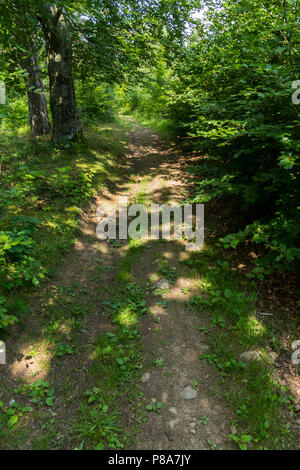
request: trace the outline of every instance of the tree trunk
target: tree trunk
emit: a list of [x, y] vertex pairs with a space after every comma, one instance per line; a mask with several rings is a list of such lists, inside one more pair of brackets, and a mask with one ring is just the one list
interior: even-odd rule
[[42, 7], [39, 19], [42, 25], [46, 42], [48, 61], [48, 67], [50, 90], [50, 104], [52, 116], [53, 134], [53, 140], [74, 140], [81, 137], [82, 130], [78, 115], [72, 72], [72, 44], [66, 21], [62, 13], [62, 10], [52, 3], [45, 2]]
[[40, 73], [40, 68], [38, 64], [38, 53], [33, 50], [32, 54], [24, 60], [24, 67], [28, 74], [26, 81], [26, 85], [28, 100], [29, 119], [31, 130], [33, 136], [40, 136], [50, 134], [51, 128], [48, 115], [46, 98], [44, 92], [44, 85]]

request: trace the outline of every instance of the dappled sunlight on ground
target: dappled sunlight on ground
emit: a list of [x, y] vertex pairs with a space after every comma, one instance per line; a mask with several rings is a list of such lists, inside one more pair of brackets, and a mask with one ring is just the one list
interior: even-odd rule
[[[164, 404], [163, 413], [151, 412], [144, 421], [131, 410], [137, 398], [134, 394], [117, 401], [124, 429], [130, 434], [138, 421], [140, 432], [135, 443], [137, 449], [208, 449], [212, 444], [224, 449], [231, 449], [233, 445], [229, 437], [232, 423], [236, 417], [225, 398], [226, 394], [222, 381], [226, 367], [236, 368], [245, 339], [254, 346], [264, 338], [267, 331], [264, 320], [257, 317], [251, 297], [247, 305], [246, 290], [241, 292], [234, 285], [227, 289], [226, 274], [210, 260], [207, 245], [202, 252], [192, 253], [185, 251], [186, 240], [166, 241], [143, 240], [101, 241], [96, 238], [97, 206], [117, 206], [119, 195], [126, 195], [132, 201], [180, 204], [184, 200], [183, 192], [186, 182], [181, 165], [184, 156], [170, 144], [167, 149], [153, 131], [135, 126], [129, 144], [123, 139], [124, 132], [111, 125], [102, 127], [102, 135], [96, 129], [88, 135], [105, 144], [114, 137], [128, 153], [120, 155], [121, 175], [113, 172], [110, 166], [120, 153], [112, 151], [98, 155], [99, 149], [92, 148], [97, 142], [91, 143], [90, 156], [97, 171], [103, 167], [110, 179], [106, 186], [80, 214], [80, 228], [73, 249], [61, 259], [60, 266], [32, 303], [31, 319], [27, 330], [20, 332], [14, 355], [10, 354], [5, 373], [12, 390], [4, 398], [10, 399], [17, 384], [41, 379], [49, 381], [55, 389], [55, 398], [51, 411], [55, 415], [54, 437], [51, 442], [51, 447], [74, 449], [78, 444], [78, 434], [74, 434], [74, 420], [87, 420], [81, 413], [89, 390], [101, 396], [103, 386], [105, 393], [100, 402], [106, 408], [119, 392], [133, 386], [139, 394], [138, 401], [143, 406], [154, 399]], [[209, 342], [208, 332], [221, 338], [236, 312], [230, 312], [226, 318], [222, 313], [229, 305], [222, 302], [227, 295], [232, 301], [231, 306], [245, 314], [241, 323], [241, 334], [233, 350], [229, 348], [233, 362], [225, 366], [216, 358], [214, 341]], [[26, 415], [26, 426], [29, 433], [42, 423], [50, 408], [36, 408], [36, 415]], [[300, 398], [299, 380], [288, 378], [292, 393]], [[161, 279], [169, 281], [169, 289], [157, 292], [154, 284]], [[27, 440], [20, 441], [19, 448], [33, 448], [31, 437], [27, 435]], [[134, 349], [135, 341], [142, 340], [144, 349], [142, 357]], [[140, 372], [149, 374], [150, 378], [140, 383], [134, 383]], [[230, 330], [224, 344], [232, 338], [236, 330]], [[183, 398], [185, 392], [192, 395], [192, 399]], [[129, 375], [131, 365], [137, 375]], [[94, 395], [88, 395], [90, 403], [94, 403]], [[114, 158], [108, 161], [104, 159], [112, 153]], [[213, 279], [211, 273], [214, 269], [217, 273]], [[216, 369], [216, 364], [224, 369]]]
[[11, 364], [9, 369], [12, 377], [17, 380], [24, 380], [28, 382], [39, 379], [45, 379], [48, 374], [48, 365], [53, 357], [53, 352], [51, 353], [49, 349], [49, 345], [46, 340], [42, 339], [36, 343], [24, 345], [18, 350], [18, 359]]

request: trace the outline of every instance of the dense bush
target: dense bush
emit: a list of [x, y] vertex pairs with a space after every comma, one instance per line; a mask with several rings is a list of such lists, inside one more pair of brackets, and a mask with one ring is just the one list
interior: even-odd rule
[[[219, 198], [221, 203], [232, 204], [242, 216], [237, 233], [230, 235], [222, 240], [225, 246], [235, 248], [241, 241], [248, 240], [266, 247], [265, 256], [259, 258], [258, 275], [276, 270], [293, 269], [300, 259], [299, 180], [299, 107], [292, 102], [292, 83], [300, 77], [298, 11], [297, 2], [272, 2], [264, 0], [241, 0], [225, 2], [206, 2], [208, 8], [205, 21], [193, 31], [179, 61], [174, 66], [172, 79], [166, 73], [164, 87], [169, 89], [167, 102], [157, 110], [157, 105], [153, 105], [153, 112], [171, 118], [178, 134], [188, 136], [188, 140], [195, 149], [207, 157], [190, 170], [196, 182], [196, 190], [192, 201], [199, 203]], [[146, 92], [152, 94], [149, 86]]]
[[96, 119], [105, 122], [113, 121], [116, 112], [115, 101], [115, 96], [114, 89], [107, 84], [102, 84], [95, 80], [86, 80], [83, 82], [78, 82], [77, 87], [77, 100], [80, 114], [84, 118], [88, 120]]

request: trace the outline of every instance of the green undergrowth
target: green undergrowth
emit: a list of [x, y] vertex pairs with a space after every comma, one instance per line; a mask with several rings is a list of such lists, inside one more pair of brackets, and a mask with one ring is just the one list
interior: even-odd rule
[[[28, 332], [27, 340], [29, 345], [27, 352], [30, 361], [37, 360], [37, 364], [30, 369], [31, 375], [25, 379], [19, 378], [16, 387], [1, 388], [0, 415], [0, 445], [4, 448], [25, 448], [29, 441], [31, 449], [57, 449], [72, 445], [94, 448], [102, 441], [107, 448], [121, 448], [121, 443], [116, 438], [121, 432], [120, 416], [114, 409], [124, 387], [125, 393], [130, 389], [128, 384], [130, 379], [137, 371], [139, 335], [135, 323], [146, 310], [140, 289], [135, 285], [128, 285], [114, 298], [106, 304], [107, 314], [111, 313], [112, 323], [112, 331], [99, 336], [95, 344], [86, 345], [84, 324], [98, 300], [97, 283], [92, 281], [93, 293], [76, 281], [66, 285], [53, 285], [42, 293], [43, 305], [33, 331]], [[61, 424], [61, 407], [68, 407], [74, 400], [74, 386], [76, 389], [78, 374], [86, 374], [87, 385], [79, 388], [80, 410], [79, 417], [72, 424], [69, 419], [64, 424], [67, 435], [67, 442], [64, 436], [59, 439], [55, 437]], [[97, 445], [93, 446], [93, 436], [100, 432], [100, 420], [103, 427], [103, 434], [99, 434]], [[38, 372], [47, 375], [47, 381], [37, 379]], [[40, 430], [38, 437], [30, 436], [34, 427]], [[102, 283], [102, 296], [108, 290]], [[100, 267], [96, 258], [94, 270]], [[88, 369], [85, 365], [92, 360], [92, 364]], [[73, 404], [75, 415], [78, 406]], [[53, 376], [53, 369], [60, 371]], [[94, 400], [91, 395], [98, 398]], [[92, 422], [91, 428], [87, 426]]]
[[56, 265], [72, 246], [77, 236], [79, 216], [87, 206], [94, 194], [105, 187], [109, 180], [110, 184], [117, 183], [121, 175], [118, 167], [127, 147], [127, 129], [118, 123], [100, 125], [92, 124], [85, 130], [85, 143], [70, 143], [59, 147], [45, 139], [33, 140], [28, 134], [28, 129], [19, 129], [17, 133], [2, 125], [0, 131], [1, 137], [0, 242], [0, 329], [5, 329], [24, 318], [28, 312], [28, 301], [32, 288], [38, 289], [42, 281], [53, 275]]
[[92, 355], [92, 364], [90, 368], [90, 373], [94, 387], [87, 391], [81, 403], [79, 416], [74, 424], [75, 434], [80, 443], [78, 449], [124, 449], [134, 437], [135, 430], [125, 431], [125, 417], [120, 414], [120, 409], [125, 407], [132, 416], [138, 427], [146, 419], [141, 407], [136, 408], [133, 404], [138, 399], [140, 394], [136, 386], [136, 377], [140, 375], [142, 358], [143, 342], [138, 330], [140, 320], [148, 311], [143, 289], [135, 281], [132, 272], [134, 263], [140, 254], [143, 247], [141, 240], [129, 240], [128, 248], [117, 270], [114, 296], [104, 303], [105, 309], [111, 320], [112, 324], [111, 331], [103, 332], [96, 340]]
[[171, 120], [166, 118], [162, 118], [158, 116], [150, 116], [143, 113], [137, 110], [132, 113], [133, 119], [137, 122], [142, 126], [147, 127], [156, 131], [160, 136], [165, 137], [170, 137], [176, 134], [174, 130], [174, 126]]
[[[296, 326], [278, 321], [276, 331], [270, 317], [263, 317], [257, 314], [255, 289], [232, 270], [229, 262], [224, 260], [224, 251], [207, 249], [184, 262], [190, 267], [192, 275], [200, 278], [200, 294], [193, 296], [189, 302], [190, 306], [209, 313], [211, 320], [209, 327], [199, 327], [199, 333], [204, 336], [211, 346], [211, 351], [202, 355], [202, 360], [215, 365], [221, 373], [226, 390], [225, 395], [236, 414], [234, 426], [238, 430], [231, 437], [240, 448], [275, 449], [293, 448], [294, 437], [291, 433], [286, 413], [293, 415], [294, 399], [287, 388], [279, 384], [274, 375], [274, 366], [271, 359], [271, 353], [281, 353], [281, 336]], [[252, 350], [259, 352], [261, 359], [247, 363], [240, 358], [241, 353]]]
[[113, 301], [105, 302], [106, 307], [113, 325], [111, 331], [102, 333], [96, 341], [92, 356], [93, 360], [90, 372], [94, 385], [91, 389], [87, 390], [81, 403], [79, 416], [74, 423], [74, 430], [80, 449], [123, 449], [129, 440], [124, 427], [124, 418], [119, 411], [122, 402], [126, 400], [129, 414], [130, 403], [137, 397], [138, 392], [132, 379], [140, 373], [141, 354], [142, 344], [138, 329], [138, 324], [140, 317], [148, 312], [141, 288], [136, 283], [129, 283], [119, 289]]
[[133, 269], [134, 263], [139, 257], [144, 247], [142, 240], [138, 239], [133, 239], [129, 241], [129, 247], [126, 254], [123, 258], [121, 262], [116, 275], [116, 279], [122, 283], [127, 282], [133, 279], [132, 271]]
[[[31, 370], [31, 377], [19, 380], [16, 387], [11, 387], [1, 393], [0, 411], [0, 437], [3, 448], [23, 448], [29, 445], [33, 449], [58, 449], [68, 447], [79, 449], [123, 449], [134, 437], [135, 430], [126, 431], [125, 417], [118, 410], [126, 408], [134, 417], [135, 423], [142, 423], [145, 418], [146, 410], [134, 406], [139, 396], [139, 391], [136, 386], [141, 369], [142, 339], [139, 333], [139, 319], [148, 312], [143, 290], [134, 281], [125, 283], [118, 281], [113, 288], [105, 283], [105, 272], [108, 265], [100, 266], [100, 259], [96, 258], [91, 272], [99, 274], [89, 288], [75, 281], [77, 273], [68, 285], [52, 285], [41, 293], [43, 304], [35, 330], [30, 333], [27, 339], [30, 346], [27, 351], [30, 361], [38, 360], [37, 368], [47, 375], [47, 380], [37, 379], [34, 365]], [[109, 330], [105, 329], [92, 343], [86, 343], [86, 328], [85, 324], [99, 299], [100, 291], [105, 314], [112, 321]], [[59, 415], [72, 404], [72, 417], [64, 418]], [[78, 374], [85, 374], [85, 380], [77, 391]], [[61, 424], [64, 419], [64, 436], [56, 437]], [[39, 436], [30, 436], [34, 428], [40, 429]], [[100, 282], [102, 288], [97, 287]]]

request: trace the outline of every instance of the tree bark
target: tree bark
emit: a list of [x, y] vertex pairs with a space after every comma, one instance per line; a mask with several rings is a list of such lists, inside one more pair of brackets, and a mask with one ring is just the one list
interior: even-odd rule
[[53, 134], [53, 140], [75, 140], [81, 137], [82, 130], [78, 115], [72, 72], [72, 44], [67, 24], [61, 9], [52, 3], [44, 2], [39, 17], [43, 29], [46, 42], [48, 62], [48, 67], [50, 91], [50, 104], [52, 116]]
[[49, 134], [51, 131], [51, 127], [48, 115], [46, 98], [44, 92], [44, 85], [40, 73], [40, 68], [38, 64], [38, 52], [33, 49], [31, 55], [24, 59], [24, 67], [28, 74], [26, 81], [26, 85], [28, 100], [29, 121], [30, 123], [32, 135], [36, 137]]

